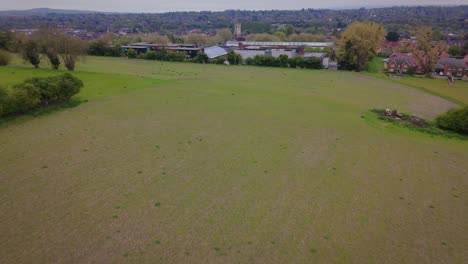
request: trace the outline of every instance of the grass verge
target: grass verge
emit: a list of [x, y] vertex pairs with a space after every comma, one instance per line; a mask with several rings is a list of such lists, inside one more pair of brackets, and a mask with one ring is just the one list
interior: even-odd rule
[[[431, 136], [432, 137], [436, 136], [454, 139], [464, 140], [468, 140], [468, 136], [460, 134], [450, 131], [444, 130], [438, 127], [433, 123], [423, 119], [419, 118], [425, 122], [427, 126], [420, 126], [404, 121], [399, 121], [389, 117], [382, 116], [384, 109], [372, 109], [362, 116], [367, 122], [375, 124], [381, 127], [390, 128], [401, 128], [406, 129]], [[410, 115], [402, 114], [406, 117], [411, 117]]]

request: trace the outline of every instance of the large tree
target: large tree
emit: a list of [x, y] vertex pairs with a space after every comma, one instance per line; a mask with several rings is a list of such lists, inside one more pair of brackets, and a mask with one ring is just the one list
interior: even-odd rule
[[377, 48], [383, 40], [385, 35], [385, 31], [382, 25], [370, 22], [355, 22], [346, 28], [337, 44], [338, 46], [338, 60], [341, 66], [346, 69], [360, 71], [365, 69], [369, 60], [376, 55]]
[[221, 39], [224, 42], [231, 40], [232, 40], [233, 35], [231, 31], [232, 30], [226, 29], [221, 29], [223, 30], [218, 30], [216, 34], [220, 40]]
[[443, 44], [433, 41], [433, 32], [431, 28], [427, 27], [421, 27], [415, 30], [416, 43], [411, 43], [407, 45], [407, 49], [411, 52], [421, 68], [427, 77], [430, 77], [433, 70], [436, 64], [440, 57], [441, 53], [445, 50], [445, 46]]
[[34, 36], [37, 40], [41, 53], [45, 54], [51, 65], [52, 69], [58, 70], [61, 63], [58, 53], [59, 47], [60, 32], [55, 29], [47, 28], [43, 28], [36, 32]]
[[75, 63], [77, 62], [79, 58], [86, 55], [87, 49], [87, 43], [81, 39], [77, 38], [67, 35], [61, 35], [60, 37], [59, 54], [63, 61], [68, 71], [73, 71], [75, 67]]

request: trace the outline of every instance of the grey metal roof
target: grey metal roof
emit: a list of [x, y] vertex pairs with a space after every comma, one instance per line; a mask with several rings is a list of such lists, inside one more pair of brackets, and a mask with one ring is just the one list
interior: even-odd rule
[[304, 53], [303, 57], [306, 58], [314, 57], [319, 58], [323, 58], [327, 56], [327, 53], [321, 53], [314, 52], [310, 53]]
[[224, 48], [217, 46], [211, 46], [213, 47], [208, 47], [204, 49], [204, 52], [207, 54], [208, 58], [213, 59], [227, 54], [227, 52]]

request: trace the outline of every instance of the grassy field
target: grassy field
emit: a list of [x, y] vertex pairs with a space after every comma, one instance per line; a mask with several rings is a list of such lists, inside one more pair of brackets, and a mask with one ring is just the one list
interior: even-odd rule
[[[458, 104], [407, 85], [356, 73], [235, 66], [202, 65], [91, 57], [77, 67], [76, 75], [84, 80], [85, 87], [79, 97], [90, 101], [76, 107], [33, 118], [19, 118], [0, 127], [0, 211], [0, 225], [3, 238], [0, 242], [0, 263], [346, 263], [466, 263], [468, 240], [466, 233], [468, 214], [467, 209], [468, 141], [436, 137], [362, 118], [372, 108], [397, 108], [401, 111], [430, 119]], [[57, 74], [49, 70], [35, 70], [23, 65], [0, 68], [0, 84], [10, 86], [26, 77]], [[468, 99], [460, 93], [460, 101]]]

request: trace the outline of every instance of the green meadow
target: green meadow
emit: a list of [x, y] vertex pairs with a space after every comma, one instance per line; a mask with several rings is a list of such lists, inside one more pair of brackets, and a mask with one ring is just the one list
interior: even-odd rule
[[[429, 135], [368, 117], [370, 109], [392, 108], [431, 120], [449, 109], [468, 103], [468, 83], [458, 82], [447, 88], [441, 80], [429, 80], [412, 77], [396, 81], [381, 75], [346, 72], [160, 62], [114, 58], [89, 57], [78, 65], [75, 73], [86, 85], [77, 97], [87, 101], [77, 106], [38, 116], [25, 115], [0, 125], [0, 228], [3, 238], [0, 242], [0, 263], [465, 263], [467, 258], [467, 210], [468, 140]], [[0, 68], [0, 85], [10, 87], [28, 77], [53, 75], [63, 73], [46, 69], [47, 64], [36, 70], [18, 61], [14, 65]]]

